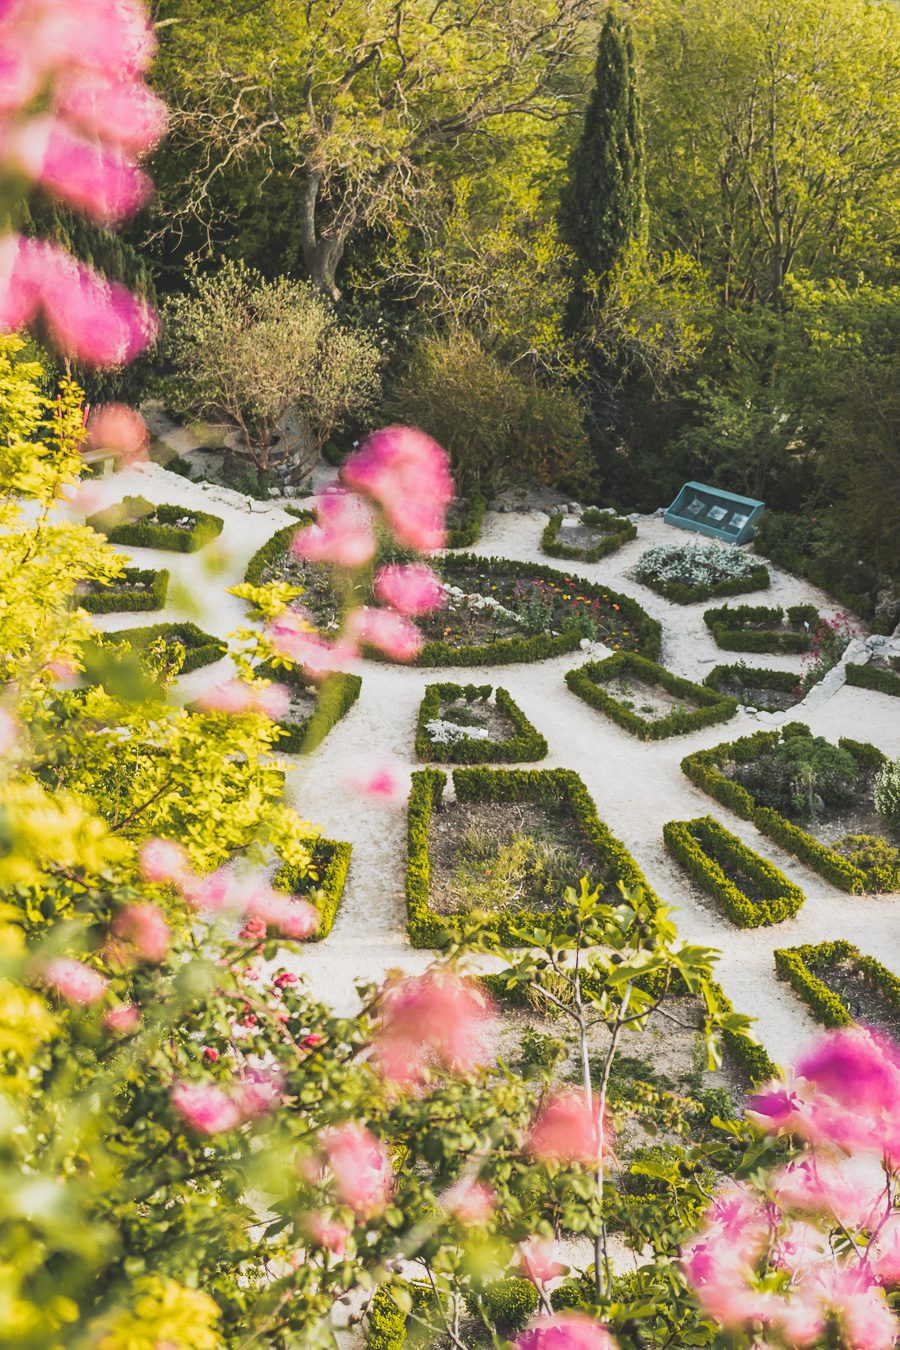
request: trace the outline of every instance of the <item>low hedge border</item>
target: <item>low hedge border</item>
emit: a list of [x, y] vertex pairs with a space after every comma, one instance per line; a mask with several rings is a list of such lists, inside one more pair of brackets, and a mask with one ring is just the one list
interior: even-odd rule
[[588, 525], [595, 524], [609, 524], [610, 530], [591, 548], [572, 547], [560, 542], [559, 537], [562, 522], [564, 518], [562, 513], [552, 514], [543, 531], [541, 541], [542, 550], [550, 556], [572, 561], [594, 562], [615, 551], [637, 536], [637, 525], [627, 518], [596, 508], [587, 508], [580, 517], [580, 523]]
[[[565, 680], [570, 690], [588, 704], [606, 715], [630, 732], [645, 740], [655, 740], [692, 731], [730, 718], [737, 711], [737, 701], [674, 674], [661, 666], [634, 653], [620, 652], [598, 662], [592, 662], [566, 673]], [[603, 689], [602, 684], [624, 673], [632, 675], [645, 683], [658, 685], [673, 695], [692, 699], [703, 705], [695, 710], [676, 710], [658, 719], [648, 719], [630, 709]]]
[[285, 551], [290, 540], [302, 524], [312, 523], [314, 519], [313, 512], [296, 513], [297, 524], [291, 524], [276, 531], [252, 556], [248, 562], [244, 577], [245, 582], [257, 586], [263, 584], [262, 577], [266, 567], [272, 565]]
[[[682, 770], [692, 783], [743, 818], [753, 822], [760, 831], [840, 889], [857, 894], [894, 889], [874, 874], [865, 872], [788, 820], [773, 808], [756, 805], [752, 796], [742, 785], [729, 779], [719, 769], [725, 762], [747, 763], [763, 751], [794, 735], [809, 735], [809, 728], [801, 723], [788, 723], [776, 731], [761, 731], [733, 742], [694, 752], [682, 760]], [[853, 755], [862, 768], [875, 768], [886, 759], [876, 747], [841, 737], [838, 745]], [[895, 883], [900, 885], [900, 874]]]
[[852, 944], [845, 940], [836, 940], [814, 945], [803, 945], [793, 948], [776, 950], [774, 954], [777, 974], [791, 986], [809, 1006], [817, 1020], [827, 1027], [851, 1025], [855, 1020], [839, 995], [835, 993], [815, 971], [816, 964], [831, 960], [851, 959], [859, 971], [873, 982], [900, 1015], [900, 979], [873, 957], [864, 955]]
[[448, 532], [446, 547], [453, 549], [468, 548], [475, 544], [479, 537], [487, 505], [485, 498], [479, 494], [474, 494], [468, 498], [466, 510], [460, 522]]
[[[90, 613], [102, 613], [136, 611], [154, 611], [162, 609], [165, 605], [170, 573], [165, 569], [155, 570], [126, 567], [118, 581], [131, 584], [98, 585], [97, 590], [76, 596], [75, 601], [78, 607]], [[150, 589], [145, 589], [146, 583], [150, 583]]]
[[[744, 929], [776, 924], [795, 915], [804, 903], [804, 893], [773, 864], [756, 853], [709, 815], [686, 821], [671, 821], [663, 826], [663, 836], [667, 849], [702, 887], [717, 900], [733, 922]], [[750, 875], [762, 898], [758, 901], [752, 899], [734, 882], [729, 879], [722, 867], [722, 862]]]
[[[332, 729], [346, 714], [358, 699], [362, 682], [361, 676], [351, 673], [334, 673], [323, 680], [319, 688], [315, 708], [302, 722], [279, 720], [278, 725], [285, 734], [277, 742], [278, 754], [291, 754], [310, 753], [322, 743]], [[309, 681], [299, 667], [276, 668], [266, 663], [254, 672], [258, 676], [303, 689], [308, 687]]]
[[185, 647], [185, 659], [180, 674], [185, 674], [218, 660], [227, 653], [227, 644], [207, 633], [191, 622], [186, 621], [115, 630], [102, 633], [103, 638], [116, 642], [127, 641], [137, 650], [145, 648], [158, 638], [163, 638], [168, 642], [178, 641]]
[[877, 691], [889, 695], [900, 697], [900, 674], [868, 664], [849, 663], [845, 666], [846, 682], [850, 685]]
[[307, 941], [313, 942], [322, 940], [331, 932], [344, 888], [352, 854], [352, 845], [348, 842], [319, 838], [314, 841], [311, 852], [313, 866], [317, 875], [316, 881], [311, 883], [310, 878], [285, 865], [280, 868], [273, 881], [275, 888], [308, 898], [318, 910], [320, 915], [320, 926]]
[[663, 597], [681, 604], [695, 603], [712, 598], [745, 593], [768, 588], [772, 584], [768, 567], [764, 564], [754, 564], [751, 572], [745, 577], [726, 578], [717, 583], [690, 585], [682, 582], [657, 580], [651, 577], [635, 576], [639, 582]]
[[[811, 650], [813, 631], [780, 631], [777, 626], [783, 622], [808, 624], [812, 630], [820, 623], [820, 615], [814, 606], [802, 604], [786, 608], [759, 606], [728, 606], [707, 610], [704, 615], [704, 621], [719, 647], [729, 650], [756, 652], [802, 653]], [[772, 629], [747, 629], [747, 623], [772, 623]]]
[[[660, 903], [631, 854], [603, 823], [580, 777], [572, 770], [508, 770], [473, 767], [454, 770], [453, 780], [458, 802], [505, 802], [526, 801], [558, 807], [561, 801], [568, 806], [583, 838], [598, 856], [597, 872], [590, 877], [593, 884], [610, 884], [620, 880], [627, 886], [641, 886], [653, 906]], [[439, 916], [429, 907], [431, 867], [428, 845], [428, 831], [434, 808], [440, 803], [448, 776], [437, 768], [413, 772], [408, 811], [408, 845], [405, 887], [410, 941], [414, 947], [437, 947], [445, 945], [459, 929], [462, 916]], [[515, 915], [498, 914], [488, 929], [501, 941], [510, 945], [522, 944], [514, 930], [532, 927], [559, 932], [568, 920], [568, 910], [562, 905], [552, 914], [518, 911]]]
[[507, 717], [513, 726], [512, 734], [502, 741], [467, 739], [454, 745], [433, 743], [426, 732], [427, 723], [440, 717], [441, 702], [464, 697], [469, 702], [485, 702], [490, 696], [493, 686], [460, 685], [448, 682], [427, 685], [419, 710], [415, 746], [417, 758], [427, 762], [454, 763], [514, 763], [539, 760], [548, 754], [547, 741], [537, 730], [505, 689], [497, 686], [495, 696], [496, 708]]
[[729, 682], [737, 682], [747, 689], [772, 689], [791, 694], [799, 685], [799, 676], [794, 672], [763, 668], [754, 668], [739, 664], [722, 664], [714, 667], [704, 679], [704, 685], [721, 691], [722, 684]]
[[[123, 502], [107, 508], [87, 518], [86, 524], [106, 536], [110, 542], [187, 553], [196, 552], [220, 534], [224, 527], [224, 519], [196, 509], [163, 504], [155, 505], [142, 497], [126, 497]], [[155, 513], [160, 523], [151, 523], [142, 519], [133, 519], [117, 524], [116, 520], [123, 509], [133, 515], [140, 516]], [[175, 522], [185, 516], [193, 517], [194, 525], [188, 530], [177, 527]]]

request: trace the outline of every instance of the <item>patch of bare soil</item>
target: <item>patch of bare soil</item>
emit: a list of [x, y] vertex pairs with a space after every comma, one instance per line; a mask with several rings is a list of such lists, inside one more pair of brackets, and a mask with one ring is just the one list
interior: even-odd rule
[[874, 982], [849, 959], [842, 959], [817, 963], [813, 971], [835, 993], [840, 997], [853, 1017], [895, 1038], [900, 1038], [900, 1009], [890, 1001]]
[[736, 681], [721, 681], [719, 688], [722, 693], [737, 700], [745, 706], [768, 711], [783, 711], [795, 705], [803, 697], [803, 690], [796, 694], [790, 691], [762, 686], [745, 686]]
[[444, 804], [433, 814], [428, 837], [431, 866], [430, 906], [441, 915], [464, 913], [475, 908], [497, 911], [536, 910], [550, 913], [561, 905], [563, 890], [597, 869], [597, 858], [581, 838], [576, 822], [565, 812], [556, 813], [544, 806], [527, 803], [455, 803]]
[[656, 720], [678, 710], [694, 711], [701, 705], [694, 699], [674, 695], [660, 686], [651, 682], [641, 680], [631, 675], [625, 675], [603, 683], [600, 687], [630, 710], [649, 720]]
[[281, 719], [288, 722], [300, 724], [311, 716], [317, 701], [317, 694], [314, 687], [302, 688], [290, 687], [290, 707]]

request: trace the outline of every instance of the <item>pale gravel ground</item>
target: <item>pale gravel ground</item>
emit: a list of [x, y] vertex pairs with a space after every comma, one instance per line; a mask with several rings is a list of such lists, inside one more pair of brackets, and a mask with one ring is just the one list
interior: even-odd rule
[[[411, 949], [406, 938], [403, 887], [406, 813], [361, 799], [345, 782], [361, 759], [388, 754], [415, 768], [412, 751], [416, 714], [425, 683], [437, 679], [501, 683], [550, 742], [550, 756], [537, 767], [567, 767], [579, 772], [607, 825], [628, 847], [661, 897], [678, 908], [677, 921], [684, 939], [721, 949], [720, 982], [738, 1010], [757, 1016], [759, 1036], [775, 1060], [788, 1061], [816, 1029], [793, 993], [775, 978], [772, 954], [775, 947], [845, 937], [900, 972], [900, 896], [854, 897], [838, 891], [692, 786], [679, 769], [684, 754], [759, 729], [751, 716], [653, 744], [642, 743], [570, 694], [562, 681], [565, 671], [586, 659], [579, 653], [533, 664], [433, 671], [366, 665], [360, 700], [311, 758], [298, 762], [288, 779], [288, 800], [327, 835], [349, 840], [355, 848], [346, 890], [331, 936], [285, 961], [306, 975], [314, 992], [341, 1010], [353, 1010], [357, 979], [379, 980], [388, 969], [422, 970], [431, 954]], [[225, 531], [218, 542], [193, 556], [124, 548], [136, 566], [168, 567], [173, 576], [168, 607], [158, 614], [104, 616], [97, 626], [109, 629], [188, 617], [223, 638], [247, 623], [244, 606], [224, 589], [242, 578], [248, 557], [291, 518], [280, 509], [187, 481], [152, 464], [91, 484], [92, 510], [137, 492], [154, 501], [201, 507], [226, 518]], [[808, 899], [797, 917], [772, 929], [739, 931], [694, 890], [663, 849], [661, 830], [667, 820], [711, 813], [800, 884]], [[546, 515], [489, 513], [477, 553], [540, 563], [630, 594], [663, 623], [663, 663], [680, 674], [701, 680], [715, 662], [740, 658], [717, 649], [701, 618], [709, 602], [686, 606], [672, 605], [627, 576], [640, 554], [654, 543], [694, 538], [655, 519], [640, 522], [638, 538], [598, 564], [566, 564], [544, 557], [538, 546]], [[808, 721], [815, 733], [872, 741], [890, 756], [900, 755], [900, 710], [894, 700], [874, 692], [844, 687], [822, 707], [792, 709], [788, 717]], [[786, 604], [812, 600], [828, 615], [837, 607], [810, 585], [772, 569], [773, 587], [732, 602]], [[179, 680], [179, 691], [187, 698], [230, 674], [227, 659]], [[801, 656], [747, 655], [747, 663], [800, 670]]]

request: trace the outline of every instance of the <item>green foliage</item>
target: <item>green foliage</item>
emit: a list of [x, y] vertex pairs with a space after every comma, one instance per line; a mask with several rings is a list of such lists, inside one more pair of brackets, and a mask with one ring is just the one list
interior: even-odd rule
[[459, 522], [450, 526], [447, 539], [447, 547], [453, 549], [469, 548], [477, 542], [480, 533], [487, 504], [485, 499], [480, 493], [473, 493], [465, 499], [465, 509]]
[[900, 831], [900, 758], [891, 762], [886, 762], [881, 766], [875, 779], [874, 792], [874, 800], [877, 811], [893, 829]]
[[426, 729], [427, 723], [440, 717], [441, 702], [464, 698], [470, 701], [486, 702], [493, 686], [462, 686], [452, 683], [444, 682], [427, 685], [419, 710], [415, 746], [417, 757], [423, 761], [469, 763], [503, 762], [512, 763], [543, 759], [548, 751], [547, 741], [537, 730], [505, 689], [498, 687], [495, 692], [495, 706], [512, 724], [510, 735], [501, 740], [482, 740], [467, 738], [454, 745], [433, 743]]
[[900, 850], [879, 836], [867, 834], [848, 834], [837, 841], [834, 846], [836, 852], [847, 857], [851, 864], [867, 875], [876, 889], [887, 891], [894, 889], [900, 874]]
[[[566, 673], [566, 683], [572, 692], [634, 734], [648, 741], [689, 732], [703, 726], [726, 720], [733, 715], [737, 707], [735, 700], [675, 675], [649, 660], [630, 652], [620, 652], [599, 662], [592, 662]], [[657, 718], [647, 718], [634, 711], [619, 698], [607, 693], [602, 686], [610, 681], [631, 676], [637, 683], [657, 686], [678, 698], [700, 706], [675, 709]]]
[[848, 963], [854, 973], [875, 989], [900, 1017], [900, 979], [874, 958], [863, 954], [849, 941], [837, 940], [775, 951], [775, 962], [778, 975], [792, 986], [808, 1005], [819, 1022], [828, 1027], [849, 1025], [855, 1020], [843, 1000], [828, 984], [828, 968], [836, 963]]
[[76, 600], [78, 607], [90, 613], [100, 613], [143, 610], [160, 610], [165, 604], [170, 573], [165, 569], [156, 570], [124, 567], [120, 576], [109, 583], [99, 583], [77, 595]]
[[[278, 725], [284, 734], [278, 742], [278, 752], [284, 754], [309, 754], [318, 747], [337, 723], [345, 716], [358, 699], [362, 681], [361, 677], [353, 673], [334, 673], [325, 678], [317, 688], [315, 706], [308, 716], [300, 722], [284, 719], [279, 720]], [[258, 667], [255, 674], [301, 689], [308, 689], [308, 682], [300, 669], [294, 666], [279, 668], [273, 664]]]
[[786, 815], [812, 820], [824, 810], [848, 805], [855, 795], [859, 777], [859, 767], [855, 758], [845, 749], [834, 746], [822, 737], [795, 736], [781, 742], [749, 763], [738, 767], [734, 778], [749, 790], [758, 805], [771, 807]]
[[222, 532], [225, 523], [221, 518], [194, 508], [185, 508], [162, 504], [156, 505], [141, 497], [125, 497], [122, 501], [88, 517], [86, 524], [106, 536], [109, 542], [190, 553], [198, 551]]
[[467, 1298], [467, 1303], [473, 1314], [479, 1313], [503, 1336], [510, 1336], [524, 1329], [525, 1325], [537, 1311], [539, 1304], [539, 1294], [532, 1280], [511, 1276], [501, 1280], [495, 1280], [470, 1293]]
[[[804, 901], [803, 892], [774, 865], [754, 852], [713, 818], [708, 816], [684, 822], [669, 822], [663, 826], [664, 840], [669, 851], [701, 886], [717, 900], [728, 915], [738, 926], [746, 928], [775, 924], [796, 915]], [[740, 888], [744, 878], [748, 880], [754, 893], [752, 897]], [[728, 873], [737, 874], [739, 881], [734, 881]]]
[[541, 540], [541, 549], [550, 556], [587, 562], [594, 562], [615, 551], [627, 542], [637, 536], [637, 526], [627, 518], [593, 508], [588, 508], [581, 515], [581, 524], [599, 526], [602, 531], [601, 537], [596, 544], [586, 548], [573, 547], [560, 542], [560, 528], [564, 518], [561, 513], [552, 515], [544, 529]]
[[369, 1309], [366, 1326], [366, 1350], [402, 1350], [406, 1343], [406, 1330], [407, 1314], [397, 1303], [392, 1296], [392, 1290], [396, 1288], [396, 1284], [379, 1286], [376, 1290]]
[[871, 689], [893, 696], [900, 696], [900, 674], [876, 666], [870, 663], [864, 665], [848, 662], [845, 667], [846, 682], [853, 686]]
[[163, 643], [170, 657], [180, 648], [183, 652], [179, 673], [187, 673], [218, 660], [227, 653], [227, 643], [208, 634], [190, 621], [182, 621], [141, 627], [112, 630], [102, 634], [102, 643], [117, 645], [126, 643], [136, 652], [147, 653], [154, 644]]
[[813, 634], [820, 621], [819, 613], [813, 605], [795, 605], [784, 610], [779, 607], [741, 605], [732, 607], [726, 606], [705, 611], [704, 621], [721, 648], [740, 651], [796, 653], [810, 650], [813, 642]]
[[[795, 672], [748, 666], [741, 663], [728, 665], [716, 665], [704, 679], [704, 683], [714, 689], [721, 689], [723, 685], [739, 685], [744, 693], [756, 690], [773, 690], [783, 693], [792, 694], [798, 687], [798, 679]], [[751, 699], [739, 697], [739, 702], [750, 703]]]

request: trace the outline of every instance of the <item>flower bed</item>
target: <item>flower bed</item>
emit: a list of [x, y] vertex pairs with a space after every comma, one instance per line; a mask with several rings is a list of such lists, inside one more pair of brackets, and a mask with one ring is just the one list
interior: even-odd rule
[[[689, 732], [703, 726], [726, 720], [734, 714], [738, 705], [734, 700], [667, 671], [661, 666], [631, 652], [620, 652], [599, 662], [591, 662], [566, 674], [566, 683], [572, 692], [634, 734], [648, 741]], [[656, 716], [643, 715], [644, 708], [635, 709], [627, 704], [632, 700], [639, 702], [641, 687], [662, 690], [669, 697], [665, 705], [671, 709]], [[682, 700], [694, 703], [693, 707], [680, 706]], [[612, 685], [613, 692], [603, 686]]]
[[122, 576], [107, 584], [96, 582], [86, 583], [87, 589], [76, 597], [76, 606], [90, 613], [161, 610], [165, 604], [170, 573], [164, 569], [157, 570], [132, 568], [128, 567], [123, 570]]
[[453, 549], [469, 548], [477, 542], [481, 529], [486, 508], [486, 502], [483, 496], [477, 493], [451, 504], [448, 515], [447, 547]]
[[[838, 940], [775, 951], [775, 960], [777, 975], [791, 985], [809, 1007], [817, 1020], [827, 1027], [847, 1026], [858, 1019], [896, 1037], [900, 1036], [900, 979], [874, 958], [863, 954], [849, 941]], [[848, 997], [859, 1010], [854, 1013], [848, 1004]]]
[[319, 928], [307, 940], [312, 942], [324, 939], [332, 929], [339, 903], [343, 893], [352, 853], [352, 845], [348, 842], [320, 838], [314, 841], [311, 850], [311, 872], [302, 874], [286, 865], [282, 866], [272, 882], [275, 888], [307, 899], [318, 909], [320, 916]]
[[[548, 751], [548, 744], [505, 689], [482, 686], [439, 683], [427, 686], [419, 711], [415, 748], [419, 760], [438, 762], [478, 763], [497, 762], [515, 763], [543, 759]], [[508, 734], [504, 735], [484, 723], [491, 720], [504, 724]], [[488, 710], [494, 714], [493, 720], [485, 717]], [[492, 692], [495, 702], [488, 705]]]
[[633, 574], [635, 579], [667, 598], [680, 603], [690, 603], [718, 596], [730, 595], [766, 588], [770, 585], [770, 575], [766, 565], [732, 545], [711, 542], [699, 544], [679, 544], [659, 545], [645, 552], [638, 561]]
[[813, 605], [802, 604], [786, 608], [759, 606], [725, 606], [708, 610], [704, 615], [704, 621], [719, 647], [739, 651], [796, 653], [809, 651], [813, 643], [814, 632], [820, 622], [820, 615]]
[[[790, 723], [776, 731], [761, 731], [733, 742], [692, 753], [682, 761], [682, 769], [693, 783], [740, 816], [753, 822], [759, 830], [839, 888], [854, 893], [891, 891], [900, 886], [900, 856], [887, 841], [876, 836], [860, 836], [859, 862], [818, 839], [772, 806], [759, 804], [750, 791], [732, 776], [744, 766], [756, 763], [779, 746], [799, 736], [813, 742], [808, 728], [800, 723]], [[838, 745], [868, 778], [886, 759], [875, 746], [842, 738]], [[818, 745], [827, 743], [815, 738]]]
[[802, 687], [798, 676], [794, 672], [750, 667], [742, 663], [727, 665], [718, 665], [711, 670], [704, 680], [704, 684], [737, 700], [740, 705], [772, 711], [787, 709], [802, 699], [806, 691]]
[[291, 754], [310, 753], [318, 747], [337, 723], [342, 719], [358, 699], [362, 681], [360, 676], [350, 673], [336, 673], [327, 677], [318, 685], [311, 683], [299, 667], [279, 668], [266, 664], [257, 669], [256, 674], [287, 686], [294, 696], [294, 706], [288, 716], [278, 720], [278, 725], [285, 734], [277, 743], [277, 752]]
[[216, 661], [226, 654], [227, 646], [223, 641], [205, 632], [192, 622], [176, 622], [124, 629], [107, 632], [102, 635], [105, 640], [116, 643], [127, 642], [137, 651], [145, 651], [156, 639], [163, 639], [167, 645], [178, 643], [185, 649], [185, 658], [179, 674], [184, 674]]
[[[551, 556], [569, 560], [594, 562], [618, 549], [637, 536], [637, 526], [628, 518], [617, 516], [614, 512], [588, 507], [582, 514], [574, 532], [562, 528], [565, 517], [560, 513], [552, 515], [542, 534], [541, 546], [544, 552]], [[580, 532], [585, 537], [581, 543], [564, 542], [565, 536]]]
[[872, 661], [866, 664], [848, 663], [845, 668], [847, 684], [876, 691], [900, 698], [900, 668], [895, 669], [887, 665], [876, 664]]
[[[568, 770], [497, 770], [478, 767], [455, 770], [453, 777], [457, 806], [484, 803], [499, 807], [515, 806], [534, 817], [535, 808], [560, 823], [571, 845], [571, 852], [586, 860], [583, 871], [590, 871], [590, 881], [608, 888], [611, 899], [617, 894], [616, 883], [642, 887], [654, 903], [658, 903], [632, 856], [599, 819], [594, 805], [578, 775]], [[438, 769], [427, 769], [414, 773], [408, 812], [408, 850], [406, 874], [406, 895], [409, 936], [414, 947], [445, 946], [468, 920], [467, 912], [440, 914], [433, 904], [433, 824], [441, 825], [436, 816], [456, 808], [441, 804], [448, 777]], [[568, 922], [570, 910], [553, 881], [554, 906], [539, 909], [528, 903], [513, 911], [498, 911], [488, 919], [488, 930], [508, 945], [526, 945], [535, 928], [557, 932]], [[483, 818], [494, 825], [501, 812], [496, 809]], [[564, 884], [578, 884], [579, 875], [565, 877]]]
[[87, 518], [86, 524], [105, 535], [110, 542], [180, 552], [196, 552], [221, 533], [224, 523], [221, 518], [196, 509], [167, 505], [155, 505], [140, 497], [125, 497], [123, 501]]
[[701, 886], [717, 900], [734, 923], [743, 928], [766, 926], [778, 923], [797, 914], [804, 901], [804, 893], [773, 864], [761, 857], [709, 815], [688, 821], [668, 822], [663, 829], [664, 840], [669, 851]]

